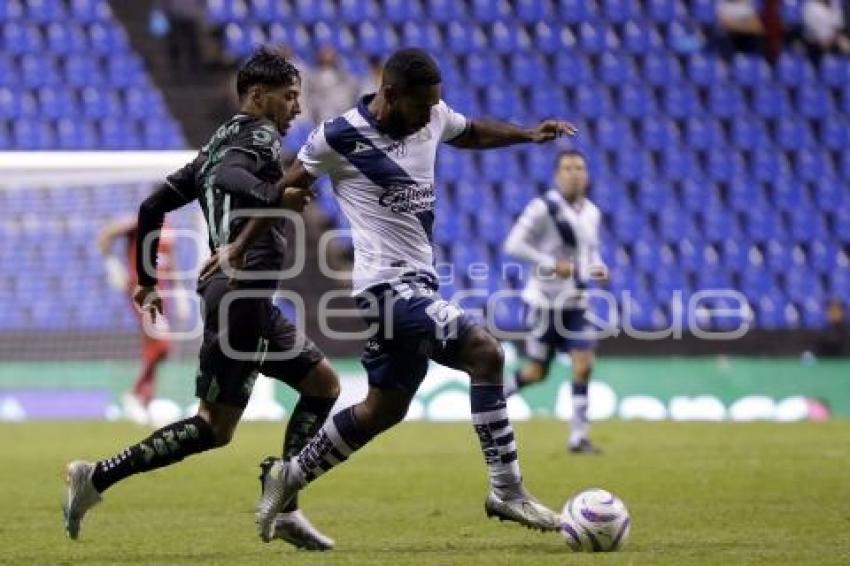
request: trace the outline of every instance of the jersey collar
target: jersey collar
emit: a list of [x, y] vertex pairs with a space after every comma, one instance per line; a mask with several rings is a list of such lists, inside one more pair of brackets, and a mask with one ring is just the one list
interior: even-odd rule
[[372, 94], [368, 94], [360, 98], [357, 105], [357, 109], [359, 113], [367, 122], [372, 128], [381, 133], [383, 132], [375, 116], [369, 111], [368, 106], [377, 94], [374, 93]]

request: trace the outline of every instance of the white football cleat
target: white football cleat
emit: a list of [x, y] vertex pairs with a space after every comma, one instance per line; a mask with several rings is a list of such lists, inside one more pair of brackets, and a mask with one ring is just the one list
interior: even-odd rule
[[79, 535], [80, 525], [83, 518], [87, 511], [102, 501], [102, 497], [93, 484], [91, 478], [95, 467], [94, 463], [79, 460], [69, 463], [66, 467], [66, 474], [67, 494], [62, 506], [66, 532], [71, 539], [77, 539]]
[[495, 488], [489, 493], [485, 502], [485, 511], [488, 517], [496, 517], [501, 521], [511, 521], [519, 523], [527, 527], [544, 531], [557, 531], [560, 527], [560, 516], [555, 512], [549, 509], [526, 491], [522, 484], [518, 484], [509, 488]]
[[134, 394], [128, 392], [123, 395], [121, 400], [123, 413], [126, 419], [139, 425], [146, 426], [150, 424], [150, 416], [148, 410]]
[[301, 549], [316, 551], [325, 551], [333, 549], [335, 544], [334, 540], [324, 535], [315, 528], [300, 509], [291, 512], [278, 514], [275, 520], [273, 538], [283, 540]]
[[290, 468], [286, 463], [276, 458], [267, 469], [261, 464], [263, 471], [261, 476], [262, 486], [262, 492], [257, 505], [256, 520], [260, 537], [265, 542], [269, 542], [274, 538], [275, 528], [275, 521], [279, 513], [290, 503], [297, 493], [298, 489], [291, 481], [287, 481], [290, 475]]

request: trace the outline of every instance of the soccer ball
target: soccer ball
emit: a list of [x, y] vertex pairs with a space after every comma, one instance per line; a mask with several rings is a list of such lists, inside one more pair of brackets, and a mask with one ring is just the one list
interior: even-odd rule
[[626, 543], [630, 530], [630, 517], [627, 509], [622, 501], [612, 493], [598, 488], [594, 488], [580, 492], [566, 502], [562, 510], [560, 531], [573, 551], [600, 552], [615, 551]]

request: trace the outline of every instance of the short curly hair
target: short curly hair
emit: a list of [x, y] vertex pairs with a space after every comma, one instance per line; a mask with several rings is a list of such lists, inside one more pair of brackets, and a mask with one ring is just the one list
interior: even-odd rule
[[238, 70], [236, 83], [237, 93], [240, 98], [253, 86], [259, 84], [275, 87], [292, 85], [301, 80], [298, 70], [287, 58], [283, 49], [279, 47], [263, 46], [254, 51]]

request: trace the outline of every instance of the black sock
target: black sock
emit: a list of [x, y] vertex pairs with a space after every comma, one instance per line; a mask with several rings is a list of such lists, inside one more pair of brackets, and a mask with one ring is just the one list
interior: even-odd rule
[[[336, 398], [301, 396], [293, 410], [286, 429], [283, 445], [283, 457], [286, 461], [297, 455], [310, 439], [314, 436], [324, 423], [331, 409], [336, 401]], [[298, 508], [297, 495], [283, 511], [290, 512]]]
[[184, 457], [204, 451], [214, 447], [214, 434], [208, 423], [197, 416], [170, 424], [156, 431], [143, 441], [127, 448], [115, 456], [97, 462], [92, 477], [93, 486], [101, 493], [116, 483], [132, 475], [160, 468], [181, 461]]

